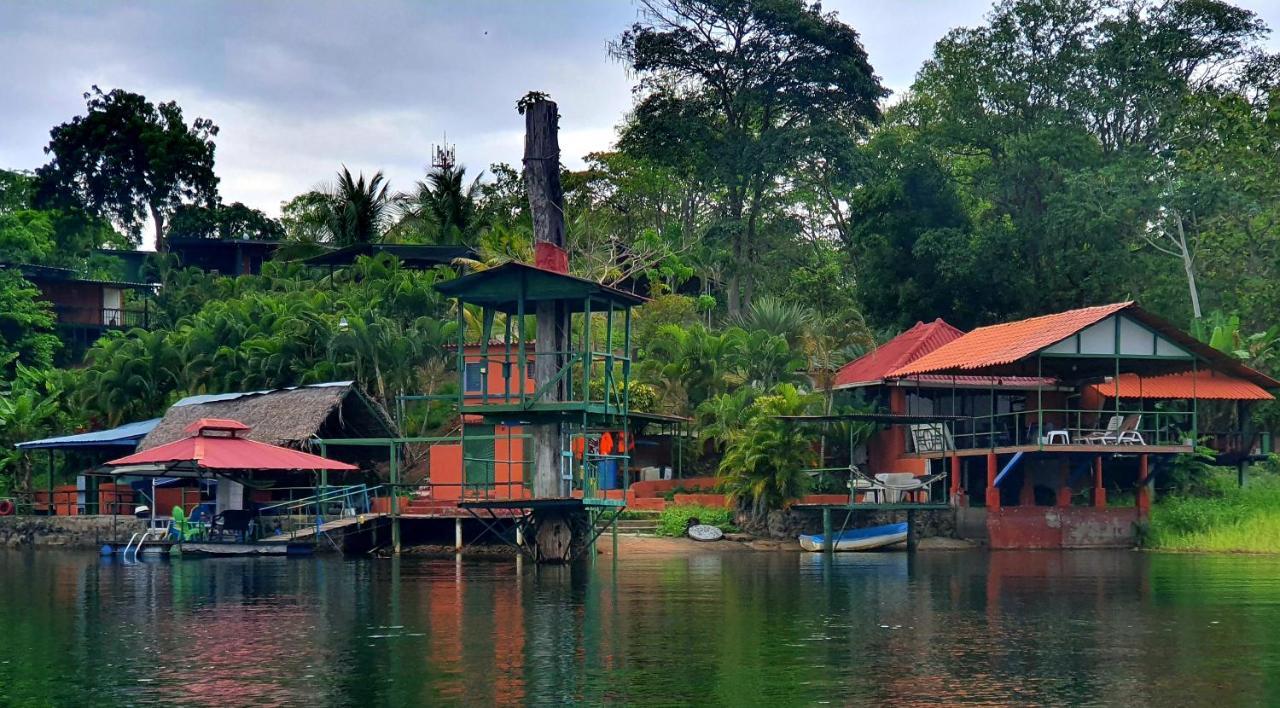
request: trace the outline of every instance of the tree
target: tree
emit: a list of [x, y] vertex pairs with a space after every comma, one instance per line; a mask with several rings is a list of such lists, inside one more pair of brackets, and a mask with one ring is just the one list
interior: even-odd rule
[[15, 270], [5, 269], [0, 271], [0, 381], [12, 381], [17, 366], [25, 366], [37, 369], [51, 368], [55, 355], [61, 347], [60, 341], [54, 333], [55, 319], [51, 305], [41, 297], [38, 289], [26, 280]]
[[267, 240], [271, 241], [283, 239], [286, 231], [279, 221], [266, 216], [262, 211], [249, 207], [238, 201], [229, 205], [217, 204], [212, 206], [196, 205], [184, 205], [175, 210], [169, 228], [170, 236], [186, 238]]
[[447, 245], [473, 245], [482, 224], [477, 214], [482, 173], [468, 183], [465, 179], [466, 167], [450, 165], [433, 169], [428, 174], [426, 180], [417, 182], [414, 192], [404, 197], [405, 217], [397, 228], [418, 232], [426, 242]]
[[167, 221], [180, 205], [191, 202], [210, 204], [216, 201], [218, 179], [213, 173], [216, 127], [209, 119], [197, 118], [188, 126], [181, 109], [174, 101], [154, 105], [141, 95], [117, 89], [105, 94], [97, 87], [85, 95], [87, 113], [51, 129], [51, 139], [45, 150], [53, 159], [37, 171], [39, 200], [49, 206], [81, 206], [92, 214], [116, 221], [137, 243], [145, 217], [149, 214], [155, 226], [157, 251], [166, 251]]
[[753, 263], [765, 250], [759, 242], [767, 222], [766, 210], [789, 170], [806, 156], [828, 151], [833, 143], [847, 143], [879, 118], [878, 100], [887, 94], [875, 76], [855, 31], [830, 14], [823, 14], [818, 4], [795, 0], [642, 0], [644, 19], [622, 34], [611, 51], [639, 75], [639, 101], [621, 134], [622, 151], [653, 161], [717, 191], [716, 222], [711, 235], [725, 244], [731, 266], [728, 272], [728, 308], [735, 316], [750, 302], [755, 282]]
[[754, 400], [744, 415], [745, 421], [740, 433], [731, 436], [719, 466], [719, 474], [730, 497], [749, 509], [751, 515], [759, 520], [772, 510], [784, 507], [807, 491], [809, 482], [804, 469], [817, 467], [819, 460], [816, 435], [805, 427], [781, 420], [777, 417], [816, 413], [821, 404], [821, 396], [803, 391], [790, 384], [781, 384]]

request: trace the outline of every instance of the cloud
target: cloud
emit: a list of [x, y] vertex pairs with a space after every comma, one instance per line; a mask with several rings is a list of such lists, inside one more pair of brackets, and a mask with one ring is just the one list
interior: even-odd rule
[[[563, 160], [574, 167], [587, 152], [607, 149], [632, 98], [626, 69], [608, 57], [605, 45], [637, 18], [635, 5], [623, 1], [571, 0], [535, 3], [494, 0], [425, 3], [408, 0], [368, 3], [298, 0], [193, 0], [179, 3], [78, 1], [41, 3], [13, 0], [0, 3], [0, 167], [33, 169], [43, 163], [49, 128], [84, 111], [81, 94], [94, 84], [137, 91], [154, 100], [177, 100], [189, 117], [209, 117], [219, 125], [217, 164], [223, 196], [277, 214], [280, 203], [332, 177], [341, 164], [366, 173], [383, 170], [395, 188], [405, 189], [422, 177], [431, 145], [447, 138], [473, 175], [498, 161], [519, 164], [523, 123], [513, 106], [529, 89], [549, 92], [561, 106]], [[828, 0], [823, 6], [857, 28], [884, 83], [898, 93], [909, 86], [916, 70], [948, 27], [980, 24], [989, 6], [988, 0]], [[1275, 21], [1276, 0], [1245, 2]]]

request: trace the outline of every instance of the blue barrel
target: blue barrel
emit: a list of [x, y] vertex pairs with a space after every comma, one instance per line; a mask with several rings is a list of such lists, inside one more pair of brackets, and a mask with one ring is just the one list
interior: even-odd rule
[[605, 459], [600, 461], [598, 465], [600, 488], [604, 490], [612, 490], [619, 489], [618, 466], [617, 460], [611, 459]]

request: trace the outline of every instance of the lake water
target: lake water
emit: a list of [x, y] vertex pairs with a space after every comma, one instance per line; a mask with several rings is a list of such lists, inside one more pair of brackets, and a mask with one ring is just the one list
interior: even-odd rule
[[777, 705], [952, 704], [1259, 705], [1280, 703], [1280, 558], [1102, 553], [933, 553], [823, 556], [788, 553], [740, 553], [676, 557], [637, 556], [570, 568], [539, 568], [509, 560], [208, 559], [123, 565], [88, 554], [0, 551], [0, 705], [262, 705], [615, 704]]

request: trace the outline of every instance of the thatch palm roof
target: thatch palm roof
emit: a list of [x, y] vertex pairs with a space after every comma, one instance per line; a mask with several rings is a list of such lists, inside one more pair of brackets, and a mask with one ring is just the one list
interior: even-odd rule
[[186, 427], [200, 418], [225, 418], [239, 421], [251, 427], [248, 439], [297, 449], [307, 447], [310, 440], [317, 437], [388, 437], [398, 435], [395, 424], [383, 408], [365, 395], [351, 382], [336, 382], [293, 388], [264, 391], [193, 396], [180, 400], [168, 409], [161, 421], [141, 442], [138, 449], [145, 450], [187, 437]]

